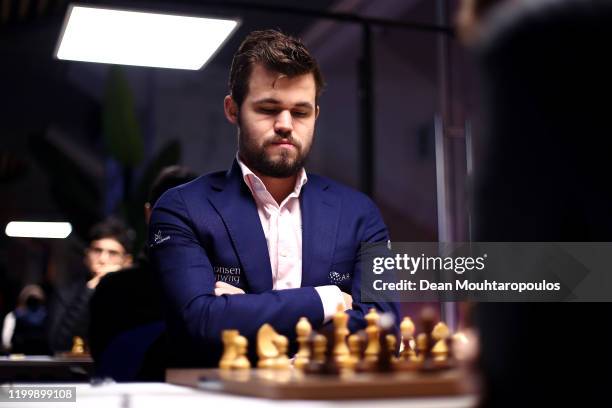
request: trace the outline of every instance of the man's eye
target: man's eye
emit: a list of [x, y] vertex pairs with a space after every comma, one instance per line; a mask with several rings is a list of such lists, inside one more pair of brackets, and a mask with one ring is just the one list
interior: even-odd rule
[[300, 117], [307, 117], [309, 114], [309, 112], [299, 111], [296, 111], [292, 112], [293, 116]]
[[264, 114], [273, 114], [277, 113], [277, 110], [272, 108], [260, 108], [259, 111], [260, 112]]

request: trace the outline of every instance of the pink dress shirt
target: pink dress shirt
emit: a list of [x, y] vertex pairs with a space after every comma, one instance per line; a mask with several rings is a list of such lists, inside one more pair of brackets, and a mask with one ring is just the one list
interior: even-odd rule
[[[244, 181], [253, 195], [267, 243], [271, 265], [273, 289], [278, 290], [300, 287], [302, 278], [302, 224], [299, 197], [302, 188], [308, 180], [305, 170], [301, 169], [296, 181], [294, 189], [279, 205], [269, 192], [260, 178], [256, 175], [237, 157], [236, 157], [242, 172]], [[339, 303], [346, 307], [341, 291], [336, 285], [327, 285], [314, 287], [321, 299], [324, 312], [324, 322], [329, 321], [335, 312]]]

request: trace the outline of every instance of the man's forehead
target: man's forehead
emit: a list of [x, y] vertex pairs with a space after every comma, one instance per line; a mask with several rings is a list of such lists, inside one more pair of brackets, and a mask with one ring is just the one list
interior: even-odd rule
[[102, 238], [91, 242], [90, 247], [100, 248], [104, 249], [113, 250], [123, 251], [125, 250], [122, 244], [117, 241], [116, 239], [112, 238], [108, 237], [110, 238]]
[[261, 100], [266, 99], [270, 101], [277, 100], [281, 97], [291, 97], [299, 99], [299, 102], [307, 102], [314, 101], [316, 93], [316, 87], [313, 73], [294, 76], [288, 76], [284, 74], [267, 69], [260, 64], [256, 64], [253, 68], [249, 80], [249, 90], [247, 97], [257, 100]]

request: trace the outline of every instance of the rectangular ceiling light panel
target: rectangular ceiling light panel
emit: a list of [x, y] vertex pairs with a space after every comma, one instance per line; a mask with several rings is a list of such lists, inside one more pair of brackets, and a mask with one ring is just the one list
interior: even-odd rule
[[57, 59], [116, 64], [196, 70], [200, 69], [214, 54], [236, 29], [240, 22], [236, 20], [205, 18], [119, 10], [71, 5], [68, 10], [56, 54]]
[[64, 222], [27, 222], [13, 221], [8, 223], [5, 229], [5, 234], [10, 237], [46, 238], [51, 238], [62, 239], [68, 237], [72, 231], [72, 227], [70, 223]]

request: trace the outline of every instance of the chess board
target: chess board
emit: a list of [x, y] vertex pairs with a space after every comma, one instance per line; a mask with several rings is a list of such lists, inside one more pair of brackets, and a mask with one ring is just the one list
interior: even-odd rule
[[466, 374], [456, 369], [425, 373], [420, 372], [356, 373], [344, 376], [302, 374], [299, 370], [265, 370], [259, 369], [237, 370], [202, 369], [171, 369], [166, 371], [166, 382], [174, 384], [195, 387], [206, 390], [238, 395], [276, 399], [331, 400], [347, 399], [390, 398], [463, 395], [472, 393], [473, 387], [465, 380]]

